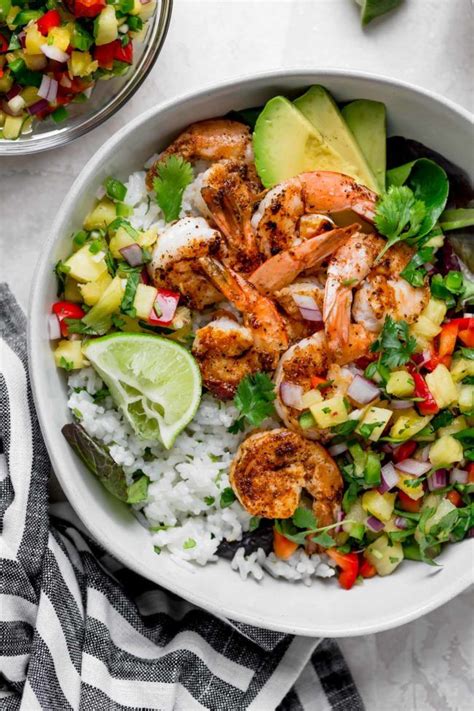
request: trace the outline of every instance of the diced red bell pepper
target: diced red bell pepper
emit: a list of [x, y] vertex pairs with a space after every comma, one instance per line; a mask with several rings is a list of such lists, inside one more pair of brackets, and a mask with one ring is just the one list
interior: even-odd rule
[[59, 321], [62, 336], [67, 337], [69, 334], [68, 326], [65, 322], [65, 319], [80, 319], [86, 314], [78, 304], [67, 301], [60, 301], [53, 304], [52, 309], [53, 313], [55, 313]]
[[6, 39], [3, 34], [0, 33], [0, 53], [6, 53], [8, 50], [9, 43]]
[[434, 398], [429, 389], [427, 384], [422, 375], [417, 372], [413, 369], [410, 369], [410, 371], [415, 383], [415, 396], [418, 398], [422, 398], [422, 401], [417, 402], [418, 409], [422, 415], [434, 415], [440, 410]]
[[41, 34], [45, 36], [47, 35], [50, 29], [60, 26], [61, 22], [61, 17], [58, 11], [53, 9], [47, 11], [44, 15], [37, 20], [36, 23]]
[[400, 462], [408, 458], [413, 454], [417, 447], [417, 443], [414, 441], [407, 441], [399, 446], [394, 450], [393, 457], [396, 463]]
[[468, 478], [468, 483], [474, 483], [474, 462], [469, 462], [468, 466], [467, 464]]
[[359, 574], [364, 578], [370, 578], [374, 577], [377, 573], [376, 569], [367, 559], [363, 557], [360, 566], [359, 570]]
[[405, 511], [412, 513], [418, 513], [421, 507], [423, 499], [422, 498], [415, 500], [402, 491], [398, 491], [398, 498], [400, 507]]
[[473, 329], [474, 327], [474, 317], [463, 317], [461, 318], [453, 319], [448, 323], [453, 324], [457, 324], [459, 329], [460, 330], [469, 329]]
[[359, 571], [359, 560], [356, 553], [351, 553], [345, 554], [341, 553], [334, 548], [332, 548], [325, 551], [336, 563], [341, 570], [338, 579], [339, 583], [344, 589], [348, 590], [352, 588], [357, 578]]
[[110, 70], [113, 66], [114, 57], [115, 53], [115, 41], [107, 44], [102, 45], [94, 47], [94, 58], [98, 63], [100, 68]]
[[276, 556], [282, 560], [286, 560], [290, 558], [296, 550], [298, 548], [298, 544], [288, 539], [274, 528], [273, 531], [273, 549]]
[[180, 297], [179, 293], [160, 288], [158, 291], [154, 306], [151, 311], [147, 322], [154, 326], [169, 326], [174, 318]]
[[447, 491], [446, 497], [454, 506], [458, 507], [458, 508], [463, 506], [464, 504], [462, 497], [459, 492], [454, 489], [448, 492]]
[[319, 386], [323, 386], [328, 387], [329, 385], [327, 378], [324, 378], [319, 376], [313, 375], [315, 376], [311, 376], [310, 382], [311, 386], [311, 388], [315, 389], [319, 387]]
[[470, 348], [474, 348], [474, 328], [469, 328], [458, 331], [458, 337], [462, 342], [466, 346]]
[[130, 40], [124, 47], [120, 40], [115, 40], [115, 47], [114, 58], [118, 61], [123, 62], [129, 64], [133, 64], [133, 44]]
[[100, 14], [102, 10], [106, 5], [106, 0], [75, 0], [74, 7], [74, 15], [77, 17], [84, 17], [91, 18], [95, 17]]
[[451, 356], [447, 355], [441, 358], [439, 355], [434, 354], [430, 360], [424, 363], [424, 367], [431, 372], [440, 364], [442, 364], [449, 368], [451, 363]]
[[4, 73], [3, 69], [1, 67], [0, 69], [0, 78], [3, 77]]

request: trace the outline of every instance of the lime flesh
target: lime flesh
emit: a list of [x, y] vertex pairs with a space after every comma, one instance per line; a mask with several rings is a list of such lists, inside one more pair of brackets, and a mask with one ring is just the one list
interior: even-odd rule
[[143, 439], [160, 440], [167, 449], [171, 448], [177, 436], [192, 419], [199, 405], [201, 394], [201, 379], [198, 365], [190, 353], [183, 347], [175, 342], [159, 336], [133, 333], [115, 333], [91, 341], [85, 349], [86, 357], [109, 388], [112, 397], [138, 436]]

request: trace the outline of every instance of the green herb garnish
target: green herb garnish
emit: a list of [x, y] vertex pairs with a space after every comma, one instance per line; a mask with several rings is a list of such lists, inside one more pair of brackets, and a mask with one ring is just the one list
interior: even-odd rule
[[173, 155], [166, 160], [158, 164], [157, 171], [157, 175], [154, 179], [153, 184], [156, 196], [156, 200], [164, 215], [166, 222], [170, 222], [179, 218], [184, 190], [194, 179], [194, 175], [192, 165], [179, 156]]
[[275, 412], [273, 402], [276, 396], [273, 383], [269, 376], [264, 373], [255, 373], [257, 374], [247, 376], [240, 382], [234, 400], [234, 404], [241, 413], [241, 415], [228, 429], [229, 432], [234, 434], [244, 430], [246, 423], [256, 427]]

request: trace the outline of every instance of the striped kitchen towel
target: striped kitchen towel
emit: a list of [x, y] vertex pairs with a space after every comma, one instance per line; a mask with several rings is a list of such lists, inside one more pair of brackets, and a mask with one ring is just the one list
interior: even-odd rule
[[0, 397], [1, 401], [0, 508], [1, 557], [0, 620], [0, 710], [105, 711], [132, 709], [205, 709], [228, 711], [244, 709], [269, 710], [333, 709], [357, 711], [364, 707], [336, 642], [284, 635], [217, 618], [169, 593], [121, 566], [94, 541], [65, 502], [48, 507], [48, 484], [50, 465], [35, 413], [28, 378], [26, 355], [25, 318], [5, 285], [0, 287]]

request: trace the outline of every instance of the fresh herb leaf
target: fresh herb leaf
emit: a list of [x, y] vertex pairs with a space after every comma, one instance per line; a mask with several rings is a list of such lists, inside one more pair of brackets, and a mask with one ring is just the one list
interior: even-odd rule
[[416, 199], [412, 190], [406, 186], [398, 187], [393, 186], [378, 200], [374, 222], [379, 232], [387, 238], [387, 242], [377, 258], [379, 261], [389, 248], [400, 241], [415, 237], [419, 231], [426, 213], [425, 205], [422, 201]]
[[164, 215], [166, 222], [170, 222], [178, 219], [181, 210], [182, 198], [185, 189], [194, 179], [194, 173], [191, 165], [180, 156], [172, 155], [163, 162], [158, 164], [157, 171], [157, 175], [153, 182], [157, 202]]
[[261, 517], [258, 516], [254, 516], [250, 519], [249, 524], [249, 532], [252, 532], [256, 530], [259, 526], [261, 522]]
[[459, 349], [462, 356], [463, 357], [469, 360], [474, 360], [474, 348], [471, 348], [463, 347]]
[[450, 424], [453, 420], [455, 416], [448, 410], [443, 410], [434, 416], [430, 423], [430, 424], [434, 431], [438, 431], [437, 430]]
[[366, 439], [368, 439], [374, 430], [379, 427], [386, 424], [383, 422], [373, 422], [375, 423], [370, 423], [362, 424], [359, 428], [358, 432]]
[[317, 523], [316, 518], [314, 514], [311, 510], [304, 507], [298, 507], [292, 517], [293, 524], [298, 528], [303, 529], [313, 529], [317, 528]]
[[360, 488], [356, 481], [352, 480], [345, 492], [342, 501], [342, 505], [343, 511], [347, 514], [354, 503], [356, 502]]
[[427, 271], [424, 264], [432, 261], [434, 253], [434, 248], [423, 247], [415, 254], [405, 268], [400, 272], [400, 276], [404, 278], [410, 284], [415, 287], [420, 287], [424, 286]]
[[74, 364], [73, 362], [68, 360], [63, 356], [60, 357], [59, 363], [60, 367], [61, 367], [67, 371], [70, 371], [74, 369]]
[[56, 264], [54, 268], [54, 272], [56, 276], [57, 282], [57, 296], [60, 297], [64, 292], [65, 282], [67, 274], [70, 272], [70, 268], [60, 259]]
[[461, 272], [457, 271], [451, 271], [444, 277], [439, 274], [433, 276], [430, 287], [432, 296], [446, 302], [449, 309], [456, 305], [456, 298], [462, 295], [465, 290], [463, 276]]
[[322, 547], [327, 548], [334, 547], [336, 542], [327, 532], [324, 532], [312, 537], [311, 540]]
[[139, 503], [146, 500], [148, 496], [148, 487], [150, 482], [149, 477], [143, 474], [140, 478], [133, 482], [128, 488], [127, 503], [132, 504]]
[[97, 335], [97, 331], [92, 328], [84, 323], [83, 323], [81, 319], [73, 318], [65, 318], [64, 321], [68, 328], [68, 332], [71, 334]]
[[380, 352], [380, 363], [384, 366], [390, 369], [406, 364], [409, 360], [416, 347], [416, 339], [409, 335], [408, 324], [404, 321], [395, 321], [391, 316], [387, 316], [385, 320], [383, 328], [378, 338], [371, 347], [371, 352]]
[[195, 540], [192, 538], [188, 538], [183, 544], [183, 549], [187, 550], [190, 549], [195, 548], [197, 544]]
[[211, 496], [208, 496], [204, 497], [204, 502], [209, 506], [213, 505], [215, 502], [215, 498]]
[[356, 0], [357, 4], [361, 7], [361, 22], [363, 26], [368, 25], [371, 21], [396, 8], [401, 2], [401, 0]]
[[276, 396], [272, 380], [264, 373], [255, 373], [257, 374], [247, 376], [240, 382], [234, 400], [234, 404], [241, 413], [241, 416], [230, 426], [228, 431], [234, 434], [244, 430], [246, 422], [255, 427], [259, 426], [265, 419], [274, 413], [274, 406], [273, 402]]
[[99, 403], [104, 401], [109, 395], [110, 397], [110, 392], [108, 388], [104, 386], [104, 387], [100, 389], [92, 396], [95, 403]]
[[231, 487], [227, 487], [221, 492], [220, 501], [220, 507], [225, 508], [229, 507], [236, 499], [235, 493]]
[[125, 289], [120, 308], [121, 312], [133, 318], [136, 318], [136, 310], [133, 305], [137, 288], [139, 283], [140, 273], [137, 269], [129, 272]]

